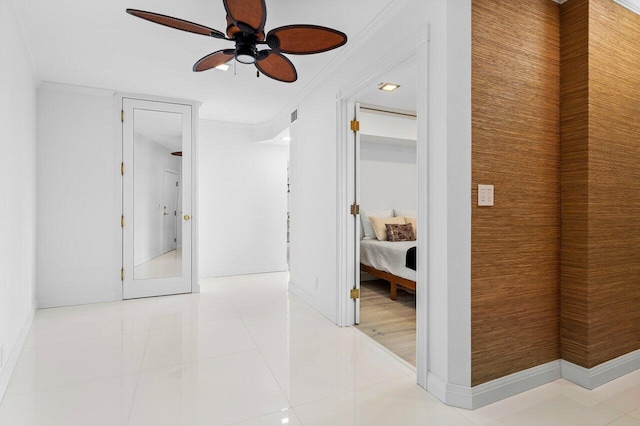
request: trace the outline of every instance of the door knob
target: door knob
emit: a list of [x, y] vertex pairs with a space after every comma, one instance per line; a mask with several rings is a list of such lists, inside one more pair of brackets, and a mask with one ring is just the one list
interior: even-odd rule
[[185, 221], [189, 221], [190, 220], [190, 216], [189, 215], [185, 215], [184, 218]]

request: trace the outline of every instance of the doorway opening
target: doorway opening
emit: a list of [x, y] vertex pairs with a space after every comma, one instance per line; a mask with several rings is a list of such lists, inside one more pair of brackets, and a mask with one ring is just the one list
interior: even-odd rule
[[[358, 264], [354, 266], [360, 270], [360, 307], [356, 327], [370, 337], [413, 366], [416, 365], [416, 273], [417, 198], [416, 114], [409, 99], [402, 110], [384, 105], [360, 106], [360, 148], [355, 169], [359, 175], [360, 235]], [[402, 70], [409, 80], [415, 77], [415, 69]], [[407, 81], [397, 74], [393, 81]], [[380, 122], [385, 124], [376, 130]]]
[[[384, 111], [365, 111], [369, 114], [376, 113], [372, 125], [380, 127], [386, 117], [402, 117], [414, 122], [414, 137], [400, 137], [399, 139], [415, 139], [416, 197], [416, 208], [412, 209], [407, 206], [390, 206], [392, 210], [415, 210], [402, 212], [409, 219], [410, 214], [415, 214], [415, 280], [415, 294], [415, 364], [417, 384], [426, 389], [428, 368], [429, 340], [427, 321], [428, 316], [429, 268], [427, 262], [431, 237], [428, 226], [431, 215], [427, 203], [429, 198], [428, 171], [430, 142], [428, 125], [429, 107], [428, 80], [429, 60], [428, 31], [418, 31], [413, 39], [417, 43], [412, 46], [402, 45], [382, 56], [377, 68], [367, 75], [361, 76], [340, 90], [339, 113], [342, 143], [338, 147], [339, 156], [338, 179], [339, 185], [338, 222], [338, 287], [337, 298], [339, 309], [338, 323], [343, 326], [356, 326], [360, 321], [360, 304], [362, 300], [360, 250], [364, 229], [362, 217], [368, 218], [367, 206], [361, 205], [360, 164], [361, 137], [369, 125], [361, 120], [362, 107]], [[367, 92], [378, 90], [382, 83], [394, 83], [385, 80], [395, 72], [413, 69], [410, 83], [404, 85], [413, 88], [404, 92], [412, 95], [415, 103], [415, 109], [372, 100], [366, 97]], [[386, 283], [387, 298], [395, 288], [397, 294], [412, 293], [398, 287], [412, 288], [405, 282], [386, 279], [387, 283], [395, 281], [395, 286]], [[370, 206], [369, 210], [382, 210], [382, 206]], [[396, 192], [405, 190], [406, 186], [401, 186]], [[389, 177], [390, 168], [383, 174]], [[399, 88], [394, 94], [404, 93]]]

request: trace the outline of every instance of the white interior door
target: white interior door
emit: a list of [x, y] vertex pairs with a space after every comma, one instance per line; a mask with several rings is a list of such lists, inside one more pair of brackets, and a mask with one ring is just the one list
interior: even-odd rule
[[123, 208], [123, 295], [125, 299], [192, 292], [192, 251], [191, 191], [192, 143], [192, 107], [187, 105], [123, 98]]
[[[360, 133], [359, 125], [360, 121], [360, 103], [354, 103], [353, 112], [353, 120], [358, 123], [357, 131], [352, 129], [353, 137], [353, 154], [354, 174], [353, 178], [354, 186], [354, 202], [358, 207], [360, 204]], [[358, 211], [353, 217], [354, 224], [353, 227], [354, 242], [353, 246], [354, 256], [354, 281], [353, 288], [360, 292], [360, 251], [361, 229], [360, 223], [361, 219]], [[354, 324], [360, 324], [360, 297], [354, 299]]]

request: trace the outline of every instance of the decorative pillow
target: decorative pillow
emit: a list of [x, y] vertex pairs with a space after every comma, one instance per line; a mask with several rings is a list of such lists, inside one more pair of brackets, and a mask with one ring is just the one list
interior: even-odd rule
[[404, 217], [406, 225], [407, 224], [411, 224], [413, 228], [414, 232], [417, 238], [417, 219], [412, 217], [406, 217], [406, 216]]
[[381, 241], [387, 241], [387, 233], [385, 225], [388, 224], [405, 224], [404, 217], [396, 217], [382, 218], [370, 216], [369, 219], [375, 234], [376, 238]]
[[409, 224], [386, 224], [387, 236], [389, 241], [395, 242], [404, 241], [415, 241], [416, 239], [414, 230], [413, 225]]
[[390, 218], [394, 216], [392, 209], [362, 209], [362, 207], [360, 212], [362, 228], [361, 239], [376, 239], [376, 235], [373, 229], [369, 219], [370, 216], [378, 217], [383, 218]]
[[394, 216], [399, 216], [413, 218], [417, 218], [417, 210], [401, 209], [395, 209], [394, 207]]

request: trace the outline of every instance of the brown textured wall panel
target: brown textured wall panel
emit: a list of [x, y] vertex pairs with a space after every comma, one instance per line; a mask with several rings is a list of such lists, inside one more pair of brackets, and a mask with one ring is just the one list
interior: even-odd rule
[[[559, 118], [560, 77], [558, 5], [550, 0], [501, 1], [497, 0], [474, 0], [472, 4], [472, 203], [472, 385], [476, 385], [559, 358], [559, 256], [560, 225]], [[495, 184], [495, 207], [477, 207], [477, 184]]]
[[588, 357], [585, 367], [589, 368], [640, 348], [640, 42], [640, 17], [610, 0], [590, 0], [589, 23], [589, 202], [589, 270], [588, 293], [589, 312]]
[[561, 259], [561, 354], [563, 359], [581, 365], [586, 365], [588, 348], [587, 341], [589, 319], [588, 302], [587, 298], [589, 258], [588, 245], [588, 171], [589, 149], [588, 118], [588, 35], [589, 27], [588, 22], [589, 2], [584, 0], [573, 0], [561, 5], [561, 180], [562, 186]]

